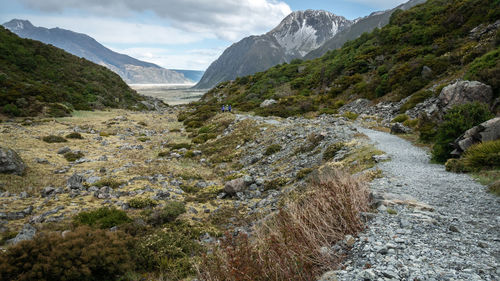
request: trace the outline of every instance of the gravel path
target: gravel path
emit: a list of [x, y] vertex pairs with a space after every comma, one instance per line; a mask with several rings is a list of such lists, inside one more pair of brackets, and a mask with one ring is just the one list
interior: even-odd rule
[[337, 271], [329, 277], [325, 276], [321, 280], [335, 280], [333, 276], [342, 280], [500, 280], [500, 198], [486, 192], [486, 188], [465, 175], [446, 172], [443, 165], [430, 164], [427, 152], [398, 137], [382, 132], [359, 128], [359, 131], [367, 135], [379, 149], [385, 151], [392, 159], [378, 164], [378, 168], [384, 172], [384, 177], [373, 181], [371, 185], [373, 192], [383, 197], [384, 202], [379, 208], [379, 213], [368, 224], [367, 228], [356, 241], [343, 270]]

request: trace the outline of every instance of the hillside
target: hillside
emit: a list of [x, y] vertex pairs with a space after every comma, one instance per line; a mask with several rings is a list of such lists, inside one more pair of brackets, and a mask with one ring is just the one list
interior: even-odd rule
[[0, 105], [3, 114], [18, 116], [32, 116], [42, 114], [53, 116], [65, 115], [71, 110], [87, 110], [106, 107], [119, 108], [142, 108], [144, 105], [137, 103], [144, 99], [126, 85], [119, 76], [106, 68], [70, 54], [58, 48], [44, 44], [38, 41], [20, 38], [11, 32], [1, 27], [0, 32]]
[[243, 39], [227, 48], [220, 57], [209, 66], [199, 83], [195, 87], [201, 89], [206, 88], [210, 88], [223, 81], [229, 80], [263, 71], [273, 66], [299, 58], [318, 47], [331, 38], [340, 31], [352, 24], [352, 22], [340, 16], [335, 15], [326, 11], [316, 10], [308, 10], [304, 11], [296, 11], [285, 17], [277, 27], [265, 34], [256, 36], [250, 36]]
[[159, 83], [168, 84], [166, 83], [174, 84], [191, 83], [193, 81], [185, 77], [181, 72], [165, 69], [155, 64], [139, 60], [126, 55], [115, 52], [107, 48], [88, 35], [74, 32], [69, 30], [58, 28], [52, 28], [36, 27], [26, 20], [14, 19], [2, 25], [20, 37], [41, 41], [41, 42], [53, 45], [79, 57], [89, 60], [97, 64], [105, 66], [118, 74], [125, 82], [133, 84], [148, 83], [152, 84]]
[[325, 42], [319, 47], [313, 50], [303, 57], [305, 60], [314, 59], [323, 56], [326, 52], [340, 48], [347, 42], [356, 39], [364, 33], [373, 31], [376, 28], [381, 28], [389, 23], [392, 13], [398, 10], [407, 10], [414, 6], [425, 2], [427, 0], [411, 0], [390, 10], [375, 12], [365, 17], [358, 19], [356, 19], [354, 23], [335, 35], [335, 36]]
[[[315, 111], [332, 113], [346, 103], [359, 98], [380, 101], [398, 101], [415, 94], [414, 104], [409, 104], [404, 108], [409, 109], [424, 98], [439, 94], [440, 89], [455, 79], [462, 78], [484, 82], [492, 87], [496, 98], [500, 95], [500, 83], [498, 79], [500, 68], [500, 39], [499, 24], [494, 22], [500, 18], [500, 11], [497, 0], [432, 0], [406, 11], [399, 10], [393, 13], [388, 25], [347, 43], [340, 49], [329, 52], [320, 58], [308, 61], [295, 61], [275, 66], [264, 72], [220, 84], [205, 95], [202, 103], [207, 104], [227, 103], [245, 111], [253, 111], [262, 115], [290, 116]], [[273, 99], [278, 102], [265, 108], [259, 105], [266, 99]]]

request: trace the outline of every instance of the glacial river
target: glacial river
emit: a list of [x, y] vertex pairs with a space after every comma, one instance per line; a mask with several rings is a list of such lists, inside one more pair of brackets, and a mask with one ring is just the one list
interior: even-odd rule
[[195, 84], [130, 84], [129, 86], [136, 91], [141, 94], [161, 99], [165, 102], [170, 105], [174, 105], [185, 104], [199, 100], [207, 91], [207, 90], [190, 89]]

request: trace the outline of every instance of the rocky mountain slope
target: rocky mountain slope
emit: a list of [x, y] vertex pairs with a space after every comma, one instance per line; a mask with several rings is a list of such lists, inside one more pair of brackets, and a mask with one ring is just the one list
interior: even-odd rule
[[74, 109], [79, 110], [87, 110], [106, 107], [121, 108], [134, 108], [141, 109], [145, 107], [140, 103], [146, 99], [134, 91], [117, 75], [108, 69], [81, 58], [79, 58], [53, 46], [46, 45], [38, 41], [21, 38], [0, 26], [0, 105], [2, 114], [12, 116], [33, 116], [37, 115], [64, 116]]
[[193, 81], [185, 77], [181, 72], [165, 69], [154, 64], [138, 60], [126, 55], [117, 53], [105, 47], [94, 39], [87, 35], [63, 29], [57, 28], [48, 29], [43, 27], [36, 27], [26, 20], [14, 19], [2, 25], [22, 38], [27, 38], [40, 41], [44, 43], [53, 45], [79, 57], [85, 58], [93, 62], [106, 67], [118, 74], [127, 83], [135, 83], [139, 84], [146, 83], [156, 84], [163, 83], [177, 84], [188, 83], [192, 83]]
[[198, 88], [210, 88], [221, 82], [263, 71], [275, 65], [290, 61], [294, 59], [301, 58], [310, 51], [321, 45], [327, 40], [331, 38], [338, 32], [349, 26], [352, 22], [344, 18], [325, 11], [308, 10], [302, 11], [294, 12], [286, 17], [277, 27], [264, 35], [247, 37], [227, 48], [221, 56], [209, 66], [200, 82], [195, 86]]
[[375, 12], [365, 17], [354, 20], [354, 23], [335, 35], [320, 46], [304, 56], [304, 59], [309, 60], [323, 56], [327, 51], [340, 48], [347, 42], [356, 39], [364, 33], [373, 31], [376, 28], [381, 28], [389, 23], [390, 18], [393, 13], [398, 10], [407, 10], [414, 6], [425, 2], [427, 0], [410, 0], [408, 2], [398, 6], [396, 8], [384, 11]]

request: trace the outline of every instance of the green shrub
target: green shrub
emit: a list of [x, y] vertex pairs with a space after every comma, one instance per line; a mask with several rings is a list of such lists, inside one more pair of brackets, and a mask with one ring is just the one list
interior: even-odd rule
[[3, 106], [2, 112], [7, 115], [14, 116], [20, 116], [21, 114], [21, 110], [19, 110], [17, 106], [14, 104], [7, 104]]
[[488, 120], [494, 116], [488, 109], [486, 105], [475, 102], [456, 106], [449, 110], [449, 112], [444, 115], [444, 121], [438, 128], [436, 138], [436, 142], [432, 150], [432, 159], [437, 162], [443, 163], [448, 159], [453, 148], [450, 144], [463, 133], [467, 130]]
[[66, 136], [67, 139], [84, 139], [82, 135], [80, 133], [76, 132], [73, 132], [67, 135]]
[[84, 155], [83, 153], [79, 151], [75, 152], [69, 151], [71, 152], [68, 152], [63, 155], [65, 159], [69, 162], [73, 162], [83, 157]]
[[489, 192], [494, 194], [498, 196], [500, 196], [500, 180], [498, 180], [488, 186], [488, 190]]
[[274, 179], [266, 181], [264, 184], [264, 189], [265, 191], [275, 189], [273, 190], [278, 190], [283, 186], [290, 180], [288, 179], [283, 177], [279, 177]]
[[339, 142], [329, 145], [323, 154], [323, 159], [324, 161], [328, 161], [333, 158], [335, 157], [336, 153], [346, 146], [345, 145], [343, 142]]
[[360, 115], [353, 112], [348, 111], [346, 112], [342, 115], [342, 116], [348, 119], [352, 120], [356, 120], [358, 117]]
[[184, 222], [180, 221], [175, 221], [164, 226], [164, 229], [148, 235], [142, 239], [137, 243], [136, 250], [137, 262], [140, 267], [148, 271], [160, 271], [170, 280], [179, 280], [195, 273], [194, 269], [190, 260], [190, 257], [201, 254], [203, 247], [197, 241], [202, 233], [199, 228], [191, 226]]
[[181, 202], [175, 201], [168, 201], [165, 205], [161, 210], [156, 210], [149, 216], [148, 222], [154, 225], [161, 225], [176, 220], [178, 216], [186, 212], [185, 204]]
[[278, 152], [282, 149], [281, 145], [277, 144], [273, 144], [269, 146], [268, 146], [264, 154], [264, 155], [268, 156]]
[[184, 148], [187, 149], [191, 149], [192, 145], [188, 143], [172, 143], [174, 144], [170, 144], [167, 146], [171, 149], [176, 150]]
[[392, 121], [393, 122], [398, 123], [402, 123], [408, 120], [410, 118], [405, 114], [400, 114], [396, 116]]
[[500, 139], [495, 141], [489, 141], [481, 143], [474, 145], [467, 149], [463, 156], [463, 160], [465, 164], [469, 169], [478, 170], [485, 168], [500, 168]]
[[137, 139], [141, 142], [145, 142], [150, 141], [150, 138], [148, 137], [140, 137]]
[[64, 235], [58, 234], [37, 235], [34, 240], [23, 241], [9, 248], [4, 252], [0, 253], [0, 276], [2, 280], [20, 281], [39, 280], [50, 280], [57, 281], [61, 280], [88, 281], [101, 281], [119, 280], [122, 275], [135, 268], [131, 260], [130, 250], [132, 246], [131, 240], [122, 231], [108, 232], [101, 230], [94, 230], [87, 227], [81, 227]]
[[462, 173], [470, 171], [466, 166], [462, 159], [448, 159], [445, 164], [445, 167], [446, 171], [457, 173]]
[[98, 187], [102, 187], [106, 186], [110, 187], [114, 189], [118, 188], [123, 184], [125, 184], [125, 182], [116, 180], [117, 179], [109, 178], [104, 178], [95, 183], [94, 185]]
[[185, 154], [184, 157], [188, 158], [192, 158], [196, 155], [195, 154], [192, 150], [188, 150]]
[[67, 142], [67, 138], [66, 140], [64, 137], [52, 135], [50, 135], [42, 138], [43, 141], [49, 143], [60, 143]]
[[103, 207], [98, 209], [86, 212], [81, 212], [73, 217], [73, 222], [77, 225], [87, 225], [92, 227], [96, 227], [102, 229], [108, 229], [114, 226], [118, 226], [122, 224], [127, 223], [132, 221], [127, 215], [124, 211], [112, 208]]
[[418, 124], [419, 120], [417, 119], [409, 119], [405, 121], [404, 120], [403, 125], [411, 128], [415, 128]]
[[158, 153], [158, 157], [165, 157], [171, 154], [170, 153], [169, 151], [162, 151]]
[[417, 104], [422, 102], [431, 97], [434, 96], [434, 92], [430, 91], [426, 90], [428, 91], [420, 91], [412, 95], [406, 103], [402, 105], [400, 109], [400, 113], [404, 113], [408, 110], [414, 108]]
[[132, 208], [138, 209], [142, 209], [148, 207], [153, 207], [157, 205], [158, 203], [154, 200], [150, 198], [133, 198], [128, 201], [129, 206]]

